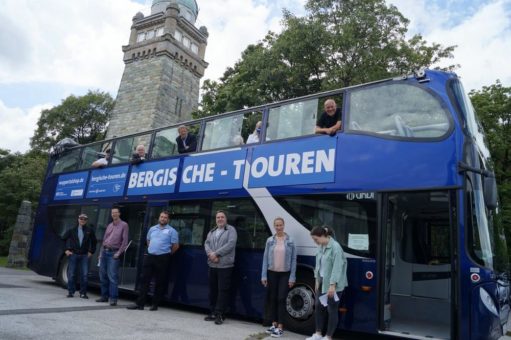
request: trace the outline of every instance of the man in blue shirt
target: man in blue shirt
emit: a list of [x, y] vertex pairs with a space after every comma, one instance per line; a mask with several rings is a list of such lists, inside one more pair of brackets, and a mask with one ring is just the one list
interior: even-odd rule
[[161, 211], [158, 224], [150, 228], [147, 234], [147, 243], [148, 247], [147, 254], [144, 255], [142, 270], [141, 286], [139, 296], [135, 304], [128, 306], [127, 309], [136, 309], [143, 310], [146, 300], [147, 293], [149, 289], [150, 282], [153, 277], [155, 278], [155, 289], [150, 310], [154, 311], [158, 309], [158, 305], [162, 298], [167, 288], [167, 272], [170, 255], [174, 253], [178, 250], [179, 246], [178, 234], [176, 230], [169, 225], [169, 211]]

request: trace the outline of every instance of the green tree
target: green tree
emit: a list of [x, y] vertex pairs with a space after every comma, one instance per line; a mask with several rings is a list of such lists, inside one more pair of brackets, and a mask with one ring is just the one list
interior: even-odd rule
[[335, 88], [343, 87], [408, 73], [421, 67], [429, 67], [437, 62], [451, 57], [455, 47], [451, 46], [445, 48], [435, 43], [429, 44], [418, 34], [406, 40], [408, 21], [395, 6], [387, 5], [384, 0], [309, 0], [306, 4], [307, 16], [298, 18], [285, 10], [283, 14], [283, 31], [279, 34], [269, 32], [260, 43], [248, 46], [234, 67], [229, 67], [218, 82], [206, 80], [202, 88], [203, 96], [199, 111], [194, 114], [195, 117], [205, 116]]
[[30, 200], [33, 204], [33, 209], [36, 209], [45, 172], [48, 159], [48, 156], [36, 151], [31, 151], [24, 154], [16, 153], [10, 155], [11, 162], [0, 171], [0, 202], [0, 256], [7, 255], [12, 235], [12, 231], [15, 223], [19, 207], [23, 200]]
[[89, 90], [87, 94], [79, 97], [72, 95], [63, 100], [61, 104], [50, 109], [43, 110], [37, 124], [37, 128], [32, 138], [30, 144], [33, 150], [42, 151], [49, 151], [56, 142], [67, 137], [71, 138], [81, 144], [89, 143], [94, 141], [103, 139], [106, 128], [114, 103], [112, 98], [107, 92], [93, 91]]
[[511, 240], [511, 87], [504, 87], [498, 79], [495, 84], [489, 86], [485, 86], [480, 90], [472, 90], [469, 94], [471, 100], [480, 121], [485, 131], [487, 140], [492, 157], [499, 193], [500, 202], [501, 204], [503, 225], [507, 227], [506, 232], [507, 240]]

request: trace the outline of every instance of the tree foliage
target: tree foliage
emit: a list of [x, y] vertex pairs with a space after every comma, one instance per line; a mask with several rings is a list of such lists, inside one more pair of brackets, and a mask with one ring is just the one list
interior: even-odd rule
[[2, 166], [6, 157], [0, 158], [0, 183], [3, 183], [0, 187], [0, 256], [7, 254], [12, 235], [12, 231], [16, 221], [18, 210], [22, 201], [27, 200], [31, 201], [35, 210], [37, 205], [44, 176], [48, 159], [48, 156], [36, 151], [32, 151], [25, 154], [15, 153], [8, 156], [9, 160], [7, 166]]
[[63, 100], [61, 104], [50, 109], [43, 110], [37, 124], [37, 128], [30, 142], [32, 149], [40, 151], [49, 151], [52, 146], [58, 141], [67, 137], [71, 138], [81, 144], [89, 143], [94, 141], [103, 139], [106, 128], [114, 103], [112, 98], [107, 92], [93, 91], [89, 90], [87, 94], [79, 97], [72, 95]]
[[306, 4], [307, 16], [298, 18], [284, 9], [283, 16], [283, 31], [279, 34], [269, 32], [263, 40], [257, 44], [248, 46], [242, 54], [240, 60], [232, 67], [227, 68], [223, 76], [218, 82], [206, 80], [202, 86], [203, 96], [200, 110], [194, 113], [195, 117], [205, 116], [326, 90], [349, 86], [411, 72], [421, 67], [429, 67], [441, 60], [451, 58], [454, 46], [444, 47], [435, 43], [430, 44], [419, 35], [406, 39], [408, 21], [395, 6], [387, 5], [384, 0], [308, 0]]
[[485, 86], [480, 90], [472, 90], [469, 95], [481, 123], [484, 128], [492, 157], [499, 193], [502, 212], [503, 224], [507, 228], [506, 233], [507, 239], [511, 241], [511, 87], [504, 87], [498, 79], [496, 83], [490, 86]]

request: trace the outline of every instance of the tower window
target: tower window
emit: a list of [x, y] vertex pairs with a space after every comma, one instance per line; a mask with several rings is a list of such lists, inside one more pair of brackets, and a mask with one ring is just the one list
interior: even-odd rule
[[158, 29], [157, 27], [156, 36], [158, 36], [158, 37], [163, 35], [164, 31], [164, 28], [163, 27], [159, 27]]
[[198, 46], [196, 44], [192, 43], [191, 46], [192, 53], [193, 52], [197, 54], [198, 54]]
[[181, 41], [182, 39], [182, 33], [180, 31], [176, 30], [174, 36], [177, 41]]
[[183, 39], [183, 45], [188, 48], [190, 48], [190, 43], [191, 43], [189, 38], [185, 37]]
[[140, 42], [144, 40], [145, 38], [145, 32], [140, 32], [142, 33], [138, 33], [137, 38], [137, 42]]
[[155, 31], [153, 30], [151, 30], [147, 32], [146, 39], [152, 39], [154, 37]]

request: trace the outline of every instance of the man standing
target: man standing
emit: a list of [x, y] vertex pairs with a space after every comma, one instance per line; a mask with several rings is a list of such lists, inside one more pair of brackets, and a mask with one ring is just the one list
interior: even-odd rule
[[332, 99], [327, 99], [324, 104], [324, 108], [325, 110], [320, 117], [318, 121], [315, 129], [315, 133], [325, 134], [329, 134], [331, 136], [335, 136], [336, 132], [341, 129], [341, 117], [342, 113], [340, 109], [337, 107], [336, 102]]
[[231, 278], [235, 257], [235, 250], [237, 239], [237, 234], [236, 229], [232, 226], [227, 224], [227, 217], [225, 211], [219, 210], [216, 213], [216, 227], [209, 232], [204, 246], [208, 257], [209, 275], [209, 286], [210, 314], [204, 318], [207, 321], [215, 321], [215, 324], [219, 325], [223, 323], [230, 298]]
[[176, 139], [176, 142], [178, 146], [178, 151], [180, 154], [185, 153], [195, 152], [197, 147], [197, 140], [196, 136], [191, 133], [189, 133], [188, 128], [184, 125], [182, 125], [178, 127], [178, 131], [179, 135]]
[[103, 242], [99, 258], [100, 266], [101, 298], [97, 299], [96, 302], [108, 302], [110, 297], [110, 305], [113, 306], [117, 305], [118, 293], [118, 273], [120, 257], [126, 249], [128, 242], [129, 228], [128, 224], [120, 219], [120, 212], [119, 208], [113, 207], [111, 211], [112, 222], [107, 227], [103, 238]]
[[89, 263], [89, 259], [96, 250], [96, 242], [97, 242], [94, 231], [86, 225], [88, 218], [86, 214], [83, 213], [78, 216], [78, 226], [68, 231], [64, 236], [66, 243], [65, 255], [68, 257], [68, 266], [67, 270], [68, 282], [68, 298], [73, 298], [76, 289], [75, 282], [75, 276], [76, 268], [79, 267], [81, 271], [80, 276], [80, 298], [88, 299], [87, 292], [87, 287]]
[[176, 252], [179, 247], [178, 232], [168, 224], [169, 220], [169, 211], [162, 211], [159, 216], [159, 224], [150, 228], [147, 234], [147, 238], [148, 250], [143, 259], [141, 286], [138, 299], [135, 304], [127, 307], [127, 309], [136, 309], [143, 310], [147, 296], [151, 279], [155, 276], [155, 289], [152, 301], [151, 311], [156, 311], [161, 300], [166, 291], [167, 285], [167, 272], [170, 255]]

